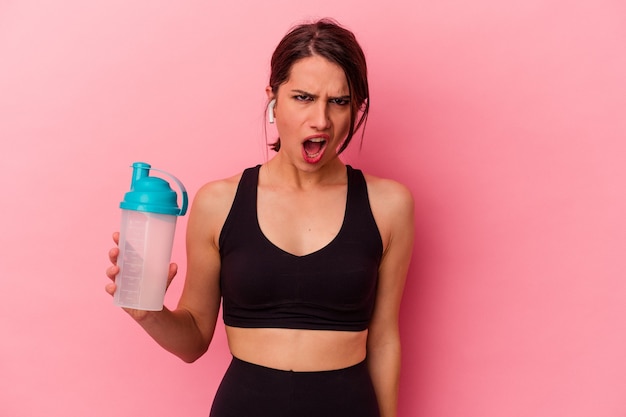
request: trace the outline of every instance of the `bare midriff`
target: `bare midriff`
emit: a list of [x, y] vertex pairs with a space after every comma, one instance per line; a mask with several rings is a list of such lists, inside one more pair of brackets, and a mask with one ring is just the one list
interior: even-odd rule
[[231, 353], [238, 359], [270, 368], [300, 372], [333, 370], [345, 368], [361, 362], [365, 359], [366, 353], [367, 330], [355, 332], [344, 331], [310, 330], [271, 328], [242, 328], [226, 326], [226, 332]]

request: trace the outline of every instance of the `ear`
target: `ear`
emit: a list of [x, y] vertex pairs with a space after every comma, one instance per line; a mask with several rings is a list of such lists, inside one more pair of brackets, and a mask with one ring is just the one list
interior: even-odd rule
[[271, 86], [267, 86], [265, 90], [268, 98], [268, 102], [272, 100], [273, 99], [275, 99], [275, 95], [272, 90]]

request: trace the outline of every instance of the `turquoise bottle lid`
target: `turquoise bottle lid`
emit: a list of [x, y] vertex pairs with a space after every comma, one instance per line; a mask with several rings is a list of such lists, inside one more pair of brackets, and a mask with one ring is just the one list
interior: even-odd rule
[[[133, 171], [130, 189], [130, 191], [125, 194], [124, 199], [120, 204], [120, 208], [130, 210], [162, 214], [181, 216], [186, 214], [188, 203], [188, 196], [184, 186], [177, 178], [167, 172], [151, 168], [151, 165], [143, 162], [136, 162], [132, 164]], [[177, 202], [177, 193], [172, 189], [167, 181], [161, 178], [150, 176], [151, 169], [164, 174], [171, 178], [178, 186], [181, 192], [182, 207], [179, 208]]]

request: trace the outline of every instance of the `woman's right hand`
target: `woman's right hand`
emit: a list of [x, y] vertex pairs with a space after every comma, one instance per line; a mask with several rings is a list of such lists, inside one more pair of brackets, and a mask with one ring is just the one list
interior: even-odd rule
[[[115, 279], [120, 270], [120, 269], [117, 265], [117, 261], [119, 254], [119, 232], [115, 232], [112, 237], [116, 246], [110, 249], [108, 254], [111, 265], [106, 270], [106, 275], [112, 282], [105, 285], [105, 291], [112, 296], [114, 295], [116, 288]], [[126, 308], [122, 308], [137, 321], [145, 319], [149, 314], [155, 312]], [[167, 282], [167, 289], [176, 275], [178, 267], [176, 263], [170, 263]]]

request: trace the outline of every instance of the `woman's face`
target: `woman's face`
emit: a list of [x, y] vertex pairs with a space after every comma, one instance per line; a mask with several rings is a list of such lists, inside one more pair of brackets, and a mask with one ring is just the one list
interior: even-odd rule
[[270, 98], [276, 98], [275, 113], [275, 121], [281, 143], [280, 152], [286, 154], [293, 164], [306, 170], [319, 166], [337, 157], [337, 150], [348, 134], [351, 115], [350, 95], [347, 80], [342, 67], [319, 56], [311, 56], [297, 61], [292, 66], [289, 79], [279, 87], [276, 97], [272, 97], [269, 90]]

